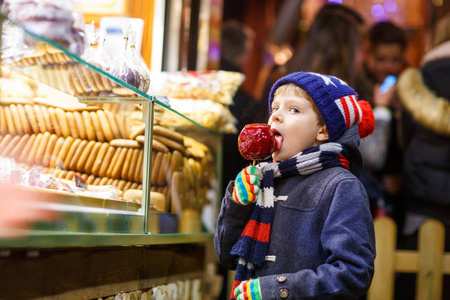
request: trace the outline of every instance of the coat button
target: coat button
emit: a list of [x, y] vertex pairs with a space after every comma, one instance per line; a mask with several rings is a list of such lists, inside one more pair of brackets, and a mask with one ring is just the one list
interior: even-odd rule
[[285, 299], [289, 296], [289, 293], [287, 289], [281, 289], [280, 288], [279, 293], [280, 298]]
[[282, 283], [286, 281], [286, 276], [284, 275], [278, 275], [277, 277], [277, 281], [280, 283]]

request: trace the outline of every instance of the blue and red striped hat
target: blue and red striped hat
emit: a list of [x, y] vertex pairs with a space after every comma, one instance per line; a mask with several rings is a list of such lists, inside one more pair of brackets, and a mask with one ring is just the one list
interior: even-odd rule
[[294, 83], [305, 91], [310, 95], [321, 114], [327, 128], [329, 135], [329, 141], [336, 141], [349, 128], [353, 125], [357, 124], [359, 128], [359, 132], [361, 139], [374, 132], [374, 122], [373, 113], [369, 104], [365, 101], [358, 101], [356, 92], [342, 80], [337, 77], [315, 73], [305, 72], [295, 72], [281, 78], [274, 84], [270, 92], [269, 99], [269, 111], [271, 111], [271, 106], [275, 92], [280, 86], [290, 83]]

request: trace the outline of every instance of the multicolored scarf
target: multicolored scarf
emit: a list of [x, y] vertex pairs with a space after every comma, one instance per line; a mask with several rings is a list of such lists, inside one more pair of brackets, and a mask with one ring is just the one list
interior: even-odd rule
[[[319, 146], [312, 147], [287, 160], [280, 162], [266, 164], [262, 165], [261, 169], [263, 176], [261, 183], [261, 195], [257, 198], [255, 207], [239, 239], [232, 249], [231, 254], [239, 257], [235, 278], [232, 291], [238, 286], [240, 282], [250, 279], [255, 278], [254, 273], [255, 266], [261, 267], [265, 259], [268, 247], [274, 207], [274, 178], [279, 177], [286, 177], [298, 175], [309, 175], [321, 170], [332, 167], [339, 166], [349, 170], [348, 153], [342, 145], [337, 143], [326, 143]], [[234, 299], [233, 292], [230, 299]]]

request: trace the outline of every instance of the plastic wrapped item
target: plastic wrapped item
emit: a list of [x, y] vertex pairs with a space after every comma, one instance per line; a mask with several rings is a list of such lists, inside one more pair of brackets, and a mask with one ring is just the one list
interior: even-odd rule
[[92, 23], [85, 26], [86, 34], [87, 47], [84, 53], [82, 58], [87, 62], [91, 64], [97, 68], [107, 72], [110, 70], [112, 63], [111, 59], [107, 53], [104, 48], [104, 44], [106, 36], [106, 33], [98, 27], [94, 25], [94, 21]]
[[[169, 98], [170, 104], [173, 109], [201, 125], [212, 130], [223, 133], [237, 133], [236, 124], [236, 120], [229, 110], [228, 107], [216, 102], [209, 100], [179, 99]], [[170, 112], [165, 109], [161, 117], [161, 123], [169, 126], [184, 127], [193, 126], [192, 123], [183, 118], [175, 118], [168, 116], [164, 116]]]
[[[12, 170], [17, 169], [16, 163], [15, 163], [14, 159], [3, 157], [4, 158], [0, 158], [0, 183], [11, 183], [11, 174]], [[17, 180], [15, 177], [15, 181], [20, 181], [18, 180]]]
[[134, 63], [130, 59], [128, 43], [129, 41], [129, 37], [128, 35], [130, 31], [127, 24], [123, 25], [124, 42], [124, 46], [122, 49], [113, 60], [112, 66], [110, 70], [110, 74], [115, 77], [136, 88], [139, 89], [141, 82], [141, 78]]
[[71, 188], [73, 193], [80, 195], [105, 199], [121, 200], [122, 198], [120, 196], [120, 192], [117, 187], [116, 187], [112, 185], [98, 186], [92, 187], [94, 186], [88, 186], [86, 189], [78, 187], [74, 185], [71, 185], [70, 188]]
[[150, 71], [143, 58], [141, 54], [137, 50], [135, 46], [136, 44], [136, 32], [129, 32], [129, 42], [130, 48], [128, 52], [130, 59], [132, 63], [136, 68], [137, 72], [139, 73], [140, 79], [140, 84], [138, 88], [141, 91], [145, 93], [149, 90], [150, 84]]
[[2, 61], [5, 63], [10, 63], [18, 61], [24, 57], [30, 54], [34, 51], [34, 48], [29, 46], [24, 43], [24, 36], [25, 34], [22, 28], [14, 25], [8, 20], [3, 21], [2, 36], [2, 42], [1, 46], [2, 56]]
[[[80, 56], [83, 54], [85, 48], [84, 29], [84, 16], [74, 0], [67, 0], [63, 1], [53, 0], [6, 0], [3, 11], [7, 15], [9, 19], [24, 26], [25, 29], [37, 35], [42, 36], [68, 49], [68, 51]], [[31, 38], [25, 38], [24, 43], [29, 46], [34, 45], [35, 41]]]
[[206, 99], [226, 105], [232, 104], [232, 100], [237, 90], [245, 78], [243, 74], [238, 72], [222, 71], [205, 71], [203, 72], [191, 71], [185, 72], [162, 72], [153, 76], [153, 82], [150, 94], [159, 95], [164, 95], [172, 98], [181, 99], [193, 99], [204, 100]]
[[43, 174], [38, 166], [27, 171], [22, 168], [18, 167], [14, 160], [14, 159], [5, 157], [0, 159], [0, 183], [14, 184], [24, 186], [34, 187], [38, 188], [60, 190], [64, 190], [61, 184], [53, 175], [49, 174]]

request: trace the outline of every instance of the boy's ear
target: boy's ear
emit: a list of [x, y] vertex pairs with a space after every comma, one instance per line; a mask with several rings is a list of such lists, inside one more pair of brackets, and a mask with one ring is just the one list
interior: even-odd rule
[[329, 138], [328, 130], [327, 129], [326, 125], [322, 125], [316, 137], [316, 140], [320, 142], [324, 142], [328, 140]]

